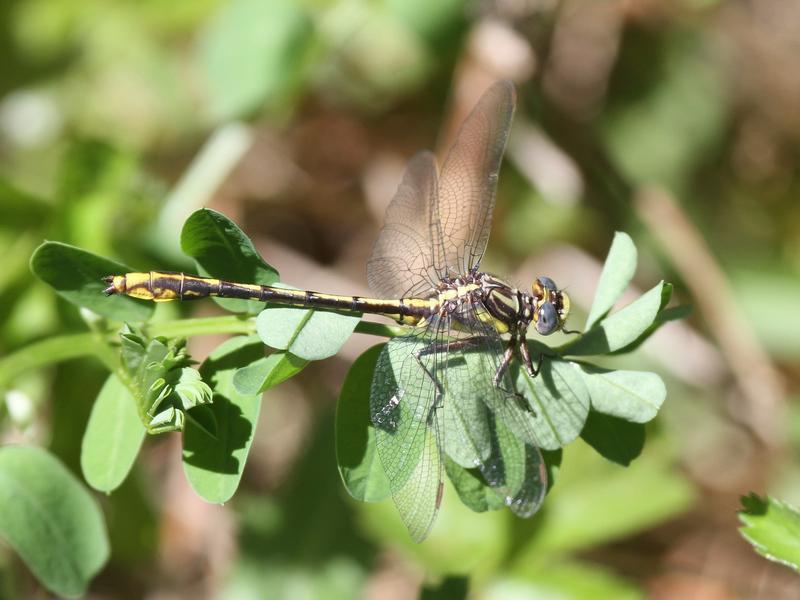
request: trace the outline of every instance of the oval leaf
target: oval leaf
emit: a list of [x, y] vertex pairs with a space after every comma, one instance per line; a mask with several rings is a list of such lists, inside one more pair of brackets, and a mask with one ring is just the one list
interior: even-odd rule
[[103, 292], [107, 286], [102, 277], [133, 271], [130, 267], [96, 255], [71, 245], [48, 241], [39, 246], [31, 257], [30, 265], [33, 273], [69, 302], [78, 306], [87, 308], [98, 314], [118, 321], [135, 322], [147, 321], [152, 315], [155, 307], [152, 303], [123, 295], [114, 295], [107, 297]]
[[42, 584], [59, 596], [78, 597], [84, 594], [90, 581], [107, 561], [109, 554], [109, 544], [102, 514], [93, 498], [61, 463], [42, 449], [17, 446], [8, 446], [0, 449], [0, 534], [19, 555]]
[[475, 512], [485, 512], [489, 510], [498, 510], [506, 506], [501, 496], [494, 492], [482, 477], [479, 470], [465, 468], [447, 456], [445, 456], [445, 469], [448, 477], [455, 488], [462, 503]]
[[654, 419], [666, 396], [666, 388], [660, 377], [654, 373], [637, 371], [607, 371], [591, 367], [584, 367], [582, 370], [585, 383], [589, 392], [593, 409], [599, 412], [637, 423], [644, 423]]
[[563, 354], [572, 356], [599, 355], [617, 351], [627, 346], [639, 338], [654, 322], [662, 306], [664, 282], [662, 281], [633, 302], [602, 320], [599, 324], [585, 333], [573, 343], [563, 348]]
[[266, 357], [260, 358], [249, 365], [236, 370], [233, 381], [235, 388], [242, 394], [255, 394], [262, 393], [268, 389], [298, 374], [309, 362], [285, 351], [277, 351]]
[[627, 287], [635, 271], [637, 260], [637, 251], [629, 235], [623, 232], [616, 232], [599, 280], [593, 303], [586, 321], [585, 330], [589, 330], [608, 313]]
[[252, 441], [260, 409], [260, 394], [241, 394], [233, 384], [234, 374], [239, 365], [250, 363], [263, 356], [263, 346], [255, 336], [240, 336], [229, 340], [218, 347], [199, 368], [203, 379], [211, 383], [214, 391], [212, 404], [199, 407], [212, 413], [209, 417], [214, 424], [214, 436], [210, 435], [208, 426], [192, 417], [192, 412], [187, 413], [183, 438], [183, 462], [185, 475], [193, 489], [208, 502], [223, 503], [230, 499], [238, 487]]
[[[573, 363], [545, 358], [538, 376], [531, 379], [523, 369], [519, 369], [517, 377], [517, 389], [528, 401], [536, 415], [533, 421], [537, 444], [540, 448], [552, 450], [562, 447], [577, 438], [584, 426], [590, 407], [590, 398], [578, 366]], [[532, 356], [536, 356], [534, 347], [531, 347]]]
[[[181, 245], [183, 252], [194, 259], [201, 275], [217, 277], [236, 282], [270, 285], [278, 281], [278, 272], [261, 258], [249, 238], [235, 223], [219, 212], [209, 209], [200, 209], [192, 214], [184, 224], [181, 234]], [[264, 307], [264, 303], [257, 301], [219, 298], [213, 297], [214, 301], [227, 310], [235, 312], [259, 313]]]
[[385, 344], [381, 344], [371, 348], [361, 355], [352, 365], [340, 392], [336, 414], [336, 451], [338, 467], [345, 487], [351, 496], [359, 500], [371, 502], [383, 500], [389, 496], [390, 492], [389, 482], [376, 452], [375, 433], [370, 416], [370, 388], [376, 363]]
[[81, 467], [86, 481], [95, 489], [108, 493], [117, 488], [125, 479], [137, 456], [146, 432], [137, 412], [135, 400], [116, 375], [112, 374], [106, 381], [95, 402], [83, 438], [81, 452]]
[[645, 440], [645, 429], [643, 424], [631, 422], [591, 410], [581, 437], [585, 441], [606, 459], [624, 466], [630, 465], [631, 461], [641, 454]]
[[264, 344], [279, 350], [287, 350], [296, 356], [306, 360], [320, 360], [335, 355], [353, 332], [360, 319], [360, 315], [349, 315], [333, 312], [291, 308], [276, 307], [264, 309], [258, 316], [256, 324], [258, 334]]
[[800, 571], [800, 513], [796, 508], [769, 496], [765, 500], [753, 493], [741, 499], [744, 509], [739, 512], [739, 519], [743, 525], [739, 531], [759, 554], [770, 560], [786, 565], [796, 571]]

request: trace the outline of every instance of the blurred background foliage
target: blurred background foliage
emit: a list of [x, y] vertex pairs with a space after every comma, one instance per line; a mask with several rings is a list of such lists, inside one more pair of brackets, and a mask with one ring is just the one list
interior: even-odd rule
[[[800, 4], [778, 0], [587, 1], [573, 0], [204, 0], [192, 2], [8, 0], [0, 5], [0, 348], [3, 355], [50, 334], [86, 329], [79, 313], [31, 277], [27, 260], [43, 238], [68, 242], [139, 268], [191, 268], [177, 251], [181, 223], [198, 206], [211, 205], [238, 221], [289, 284], [332, 292], [367, 293], [363, 267], [405, 162], [418, 148], [446, 149], [457, 125], [491, 81], [505, 77], [517, 82], [520, 100], [500, 183], [494, 230], [485, 266], [521, 284], [544, 272], [568, 289], [580, 313], [588, 307], [613, 230], [629, 231], [640, 250], [640, 290], [663, 278], [675, 283], [679, 303], [693, 305], [690, 319], [665, 326], [642, 350], [614, 366], [656, 370], [667, 380], [668, 401], [648, 432], [642, 455], [627, 468], [605, 461], [579, 440], [566, 449], [556, 484], [536, 518], [520, 522], [508, 512], [473, 514], [450, 492], [429, 541], [411, 544], [390, 503], [363, 505], [349, 500], [337, 476], [333, 445], [334, 403], [348, 366], [375, 339], [353, 338], [340, 354], [266, 394], [248, 468], [237, 496], [227, 506], [206, 505], [190, 491], [180, 472], [180, 445], [176, 435], [151, 439], [131, 477], [102, 503], [111, 538], [111, 560], [91, 588], [92, 597], [354, 598], [462, 597], [467, 591], [477, 598], [797, 597], [796, 575], [757, 556], [736, 532], [738, 497], [752, 489], [800, 503], [800, 416], [796, 407], [800, 367], [800, 71]], [[105, 371], [89, 359], [5, 376], [0, 413], [0, 440], [45, 446], [79, 476], [80, 440]], [[0, 588], [7, 597], [30, 594], [38, 585], [6, 547], [0, 550]], [[159, 306], [157, 318], [216, 313], [213, 303]], [[201, 360], [221, 340], [191, 339], [193, 355]]]

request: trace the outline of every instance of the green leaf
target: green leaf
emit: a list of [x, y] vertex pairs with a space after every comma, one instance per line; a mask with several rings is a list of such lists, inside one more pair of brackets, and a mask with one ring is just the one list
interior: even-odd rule
[[564, 355], [574, 356], [607, 354], [624, 348], [639, 338], [653, 323], [662, 306], [664, 295], [668, 293], [665, 289], [670, 289], [662, 281], [650, 290], [633, 302], [602, 320], [590, 330], [586, 332], [574, 342], [563, 347], [562, 351]]
[[55, 594], [68, 597], [79, 597], [84, 595], [91, 580], [108, 560], [109, 546], [102, 514], [93, 498], [61, 463], [42, 449], [18, 446], [0, 447], [0, 535], [19, 555], [40, 582]]
[[137, 322], [145, 321], [152, 316], [154, 304], [123, 295], [104, 296], [103, 291], [108, 285], [102, 281], [105, 276], [129, 272], [133, 270], [127, 266], [93, 254], [79, 248], [58, 242], [45, 242], [36, 249], [31, 259], [31, 269], [36, 276], [49, 285], [61, 296], [73, 304], [87, 308], [98, 314], [120, 321]]
[[637, 257], [637, 251], [630, 237], [625, 232], [615, 232], [614, 238], [603, 268], [592, 305], [585, 326], [585, 331], [589, 330], [610, 311], [627, 287], [636, 269]]
[[449, 457], [445, 455], [445, 469], [448, 477], [455, 488], [462, 503], [475, 512], [484, 512], [490, 510], [498, 510], [505, 507], [503, 500], [484, 480], [478, 469], [468, 469], [458, 464]]
[[234, 0], [223, 7], [203, 36], [197, 57], [208, 84], [209, 108], [212, 118], [220, 121], [245, 116], [263, 107], [266, 102], [273, 110], [290, 98], [290, 94], [299, 82], [309, 58], [313, 40], [312, 23], [299, 4], [286, 0]]
[[254, 361], [263, 354], [263, 346], [255, 336], [240, 336], [229, 340], [218, 347], [201, 366], [201, 373], [204, 379], [212, 383], [214, 388], [213, 404], [201, 407], [206, 411], [211, 411], [215, 425], [215, 436], [209, 435], [208, 427], [203, 426], [190, 416], [185, 421], [183, 441], [183, 461], [185, 474], [193, 489], [208, 502], [223, 503], [230, 499], [238, 487], [251, 445], [260, 409], [260, 394], [241, 394], [233, 384], [234, 375], [239, 365]]
[[241, 394], [256, 394], [261, 393], [296, 375], [307, 365], [308, 361], [297, 357], [287, 351], [276, 351], [266, 357], [261, 358], [244, 367], [236, 370], [233, 381], [235, 387]]
[[692, 311], [691, 306], [686, 305], [664, 308], [664, 306], [669, 299], [673, 289], [672, 284], [665, 284], [662, 296], [662, 307], [659, 311], [653, 323], [637, 338], [629, 344], [615, 351], [613, 354], [622, 354], [629, 353], [636, 349], [654, 334], [660, 328], [671, 321], [686, 318]]
[[[270, 285], [278, 281], [278, 272], [261, 258], [250, 240], [235, 223], [219, 212], [204, 208], [193, 213], [184, 224], [181, 235], [181, 245], [183, 252], [195, 260], [199, 273], [204, 276], [211, 276], [235, 282]], [[264, 303], [260, 301], [218, 298], [214, 297], [214, 301], [225, 309], [234, 312], [244, 312], [255, 314], [264, 309]]]
[[83, 438], [81, 452], [81, 467], [86, 481], [95, 489], [108, 493], [114, 490], [124, 481], [138, 454], [146, 432], [137, 414], [135, 400], [116, 375], [112, 374], [106, 381], [95, 402]]
[[645, 432], [644, 425], [640, 423], [632, 423], [628, 421], [591, 410], [581, 437], [600, 454], [607, 459], [620, 465], [627, 466], [641, 454], [645, 440]]
[[336, 452], [338, 467], [345, 487], [352, 497], [362, 501], [372, 502], [382, 500], [388, 497], [390, 493], [389, 482], [376, 452], [375, 439], [375, 432], [370, 419], [370, 387], [377, 360], [385, 344], [379, 344], [369, 349], [356, 359], [350, 369], [340, 392], [336, 415]]
[[[516, 385], [518, 391], [527, 399], [535, 414], [533, 423], [536, 436], [536, 445], [541, 448], [553, 450], [562, 447], [578, 437], [584, 426], [590, 407], [590, 397], [579, 368], [576, 364], [544, 357], [539, 376], [532, 378], [522, 369], [517, 369]], [[534, 342], [530, 342], [532, 356], [536, 357], [541, 348]]]
[[741, 524], [740, 533], [754, 548], [759, 554], [770, 560], [787, 566], [796, 571], [800, 571], [800, 512], [792, 506], [780, 500], [768, 496], [764, 499], [752, 493], [741, 498], [743, 508], [738, 514]]
[[621, 418], [631, 422], [644, 423], [654, 419], [666, 396], [666, 386], [657, 374], [649, 372], [620, 370], [612, 371], [586, 365], [582, 369], [585, 384], [590, 393], [592, 408], [596, 411]]
[[350, 336], [360, 320], [360, 316], [326, 311], [310, 310], [296, 308], [270, 307], [258, 314], [256, 325], [258, 334], [264, 344], [279, 350], [285, 350], [304, 360], [320, 360], [335, 355]]

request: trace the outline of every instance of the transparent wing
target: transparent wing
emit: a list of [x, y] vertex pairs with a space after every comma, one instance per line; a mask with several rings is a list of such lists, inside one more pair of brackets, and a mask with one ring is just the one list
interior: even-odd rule
[[507, 81], [499, 81], [487, 90], [462, 125], [456, 140], [443, 164], [439, 180], [439, 213], [444, 249], [444, 263], [457, 274], [463, 274], [478, 266], [485, 250], [490, 232], [498, 174], [510, 127], [515, 105], [515, 93], [513, 84]]
[[[493, 380], [502, 360], [506, 345], [489, 322], [487, 309], [480, 303], [465, 306], [456, 318], [467, 326], [475, 343], [459, 357], [463, 366], [455, 367], [456, 356], [450, 356], [446, 375], [448, 383], [445, 410], [460, 412], [466, 405], [472, 412], [471, 420], [480, 412], [473, 406], [475, 399], [463, 402], [472, 393], [486, 411], [483, 420], [487, 425], [488, 438], [481, 438], [477, 460], [472, 466], [477, 466], [486, 481], [517, 515], [527, 517], [535, 513], [543, 501], [547, 487], [546, 467], [537, 445], [534, 430], [534, 416], [514, 394], [512, 379], [507, 370], [496, 387]], [[473, 424], [469, 439], [462, 439], [461, 444], [474, 439], [476, 430]], [[448, 430], [448, 434], [454, 437], [460, 434], [458, 429]], [[457, 444], [448, 440], [448, 449]], [[449, 396], [458, 391], [459, 397]]]
[[442, 369], [441, 361], [444, 356], [440, 353], [418, 354], [441, 338], [446, 328], [444, 322], [434, 321], [424, 332], [390, 340], [379, 356], [370, 392], [371, 419], [375, 428], [377, 453], [389, 481], [393, 500], [412, 538], [419, 543], [427, 536], [438, 512], [441, 501], [443, 468], [441, 452], [443, 445], [442, 411], [433, 407], [437, 397], [437, 387], [432, 377], [438, 377]]
[[384, 226], [377, 239], [367, 266], [368, 281], [371, 289], [381, 297], [392, 298], [419, 296], [436, 287], [443, 275], [444, 253], [439, 226], [437, 195], [437, 175], [435, 157], [429, 152], [421, 152], [414, 156], [409, 163], [400, 186], [387, 209]]

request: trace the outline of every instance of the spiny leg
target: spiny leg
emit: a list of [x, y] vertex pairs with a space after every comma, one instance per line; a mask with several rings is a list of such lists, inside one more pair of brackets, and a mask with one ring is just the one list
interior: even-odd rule
[[429, 421], [431, 420], [435, 411], [442, 406], [444, 392], [441, 383], [422, 361], [422, 357], [427, 355], [479, 347], [481, 342], [489, 339], [482, 336], [475, 336], [460, 340], [445, 342], [434, 342], [414, 352], [414, 357], [422, 369], [434, 384], [436, 391], [436, 396], [428, 417]]
[[529, 349], [524, 337], [523, 335], [520, 345], [520, 349], [523, 360], [523, 362], [527, 372], [532, 378], [537, 376], [541, 369], [544, 354], [540, 352], [538, 356], [536, 367], [534, 367], [531, 358]]
[[[531, 412], [533, 416], [537, 416], [535, 412], [522, 394], [514, 389], [506, 389], [502, 384], [503, 377], [507, 371], [514, 356], [515, 349], [520, 346], [520, 342], [516, 335], [512, 335], [504, 353], [503, 359], [497, 369], [493, 378], [493, 383], [495, 387], [514, 398], [520, 408], [523, 410]], [[523, 334], [521, 346], [526, 349], [525, 339]]]

